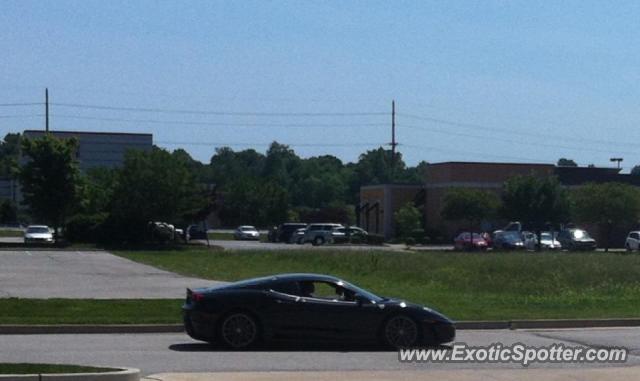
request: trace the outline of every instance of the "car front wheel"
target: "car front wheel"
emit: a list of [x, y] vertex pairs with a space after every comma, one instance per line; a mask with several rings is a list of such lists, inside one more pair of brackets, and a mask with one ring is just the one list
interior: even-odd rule
[[325, 242], [324, 238], [320, 237], [316, 237], [313, 241], [313, 245], [315, 246], [319, 246], [324, 244]]
[[418, 327], [414, 320], [407, 316], [403, 315], [398, 315], [389, 319], [386, 323], [383, 330], [384, 340], [387, 345], [394, 348], [407, 348], [415, 346], [418, 343], [419, 333]]
[[258, 326], [255, 319], [249, 315], [243, 312], [236, 312], [225, 317], [221, 325], [220, 332], [221, 339], [223, 340], [224, 344], [233, 349], [245, 349], [250, 347], [256, 343], [258, 338]]

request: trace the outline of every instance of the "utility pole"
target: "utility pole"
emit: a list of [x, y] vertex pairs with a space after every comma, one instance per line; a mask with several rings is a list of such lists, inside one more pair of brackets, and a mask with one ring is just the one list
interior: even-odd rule
[[49, 103], [48, 88], [45, 88], [45, 132], [48, 133], [49, 131]]
[[392, 153], [391, 159], [392, 169], [395, 168], [396, 152], [396, 147], [397, 145], [395, 137], [395, 102], [396, 101], [392, 100], [392, 139], [391, 143]]

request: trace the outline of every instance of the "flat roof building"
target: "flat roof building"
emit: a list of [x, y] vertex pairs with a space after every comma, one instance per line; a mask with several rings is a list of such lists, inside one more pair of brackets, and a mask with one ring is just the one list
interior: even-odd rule
[[[152, 134], [142, 133], [97, 132], [73, 131], [50, 131], [49, 134], [57, 138], [63, 139], [68, 138], [76, 138], [79, 143], [77, 154], [77, 160], [79, 161], [80, 169], [84, 171], [94, 167], [106, 167], [111, 168], [123, 165], [125, 152], [131, 149], [147, 151], [152, 150], [153, 142], [153, 138]], [[35, 138], [43, 136], [46, 132], [41, 130], [25, 130], [23, 136], [27, 138]]]

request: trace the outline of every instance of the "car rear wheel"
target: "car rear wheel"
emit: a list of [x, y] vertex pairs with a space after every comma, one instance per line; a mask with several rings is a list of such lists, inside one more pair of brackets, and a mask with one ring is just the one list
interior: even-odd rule
[[419, 335], [418, 327], [414, 320], [407, 316], [403, 315], [398, 315], [389, 319], [384, 326], [383, 334], [385, 343], [391, 347], [396, 348], [408, 348], [416, 345], [418, 341]]
[[226, 346], [235, 349], [245, 349], [250, 347], [256, 343], [258, 338], [258, 326], [254, 318], [243, 312], [236, 312], [225, 317], [221, 325], [220, 331], [220, 335]]
[[313, 245], [315, 246], [319, 246], [324, 244], [325, 242], [324, 238], [322, 237], [315, 237], [313, 241]]

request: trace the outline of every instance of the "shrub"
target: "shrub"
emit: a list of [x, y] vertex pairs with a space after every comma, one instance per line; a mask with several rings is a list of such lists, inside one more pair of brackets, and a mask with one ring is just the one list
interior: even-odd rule
[[79, 214], [70, 218], [66, 225], [65, 232], [65, 237], [68, 241], [75, 242], [94, 243], [102, 240], [103, 236], [103, 225], [106, 219], [106, 214], [95, 214], [89, 215]]

